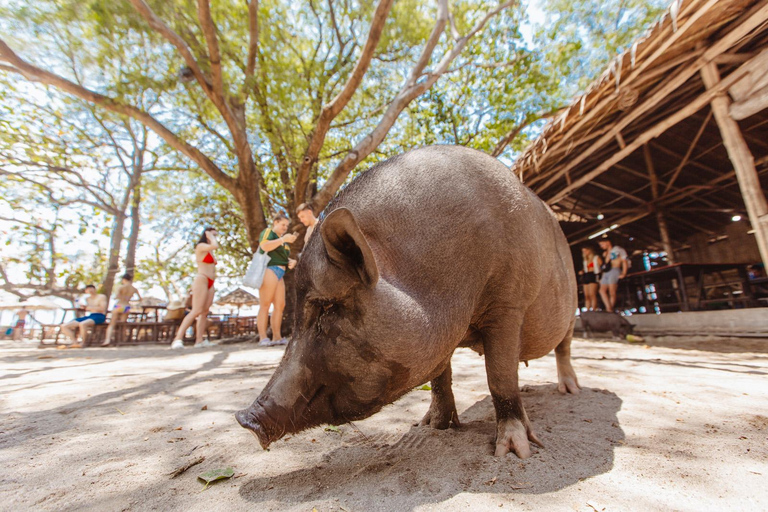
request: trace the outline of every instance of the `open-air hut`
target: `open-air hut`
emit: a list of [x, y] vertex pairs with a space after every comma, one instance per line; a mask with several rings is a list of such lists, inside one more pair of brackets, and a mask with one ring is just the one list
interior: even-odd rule
[[[557, 212], [569, 241], [575, 247], [607, 231], [637, 252], [665, 252], [667, 263], [675, 265], [678, 280], [672, 287], [681, 310], [706, 308], [709, 273], [734, 271], [745, 281], [746, 265], [768, 261], [768, 207], [764, 192], [768, 179], [768, 1], [744, 0], [680, 0], [634, 45], [612, 61], [601, 77], [582, 95], [550, 121], [541, 134], [517, 159], [512, 170]], [[749, 298], [747, 306], [760, 303], [750, 289], [731, 287], [731, 298]], [[636, 309], [648, 310], [648, 282], [638, 296], [633, 289]], [[700, 265], [691, 276], [691, 264]], [[707, 269], [705, 264], [726, 266]]]

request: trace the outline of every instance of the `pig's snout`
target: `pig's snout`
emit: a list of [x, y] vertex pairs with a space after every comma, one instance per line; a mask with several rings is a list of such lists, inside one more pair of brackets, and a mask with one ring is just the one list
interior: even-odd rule
[[256, 402], [246, 409], [240, 410], [235, 413], [236, 419], [241, 426], [251, 432], [258, 440], [262, 448], [266, 450], [272, 441], [259, 417], [264, 417], [264, 409]]

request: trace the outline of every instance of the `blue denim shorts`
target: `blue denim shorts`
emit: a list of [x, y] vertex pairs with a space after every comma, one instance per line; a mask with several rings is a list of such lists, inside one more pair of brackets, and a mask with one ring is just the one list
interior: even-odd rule
[[600, 283], [603, 285], [609, 285], [618, 284], [619, 280], [619, 276], [621, 275], [621, 268], [613, 268], [608, 271], [604, 273], [601, 279]]
[[267, 268], [273, 272], [277, 277], [279, 282], [284, 277], [286, 270], [278, 266], [268, 266]]

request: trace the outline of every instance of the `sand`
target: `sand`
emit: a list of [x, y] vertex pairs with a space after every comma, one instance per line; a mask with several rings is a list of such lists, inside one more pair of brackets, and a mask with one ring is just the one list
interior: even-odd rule
[[[486, 384], [483, 359], [469, 350], [459, 349], [453, 358], [454, 390], [463, 428], [444, 431], [412, 426], [428, 410], [429, 391], [415, 390], [370, 419], [329, 431], [320, 427], [288, 437], [263, 452], [251, 435], [236, 424], [233, 412], [251, 403], [282, 357], [283, 349], [237, 344], [177, 353], [160, 346], [73, 350], [42, 350], [18, 344], [0, 344], [0, 510], [275, 510], [316, 511], [577, 510], [768, 510], [768, 340], [650, 340], [647, 346], [602, 340], [573, 342], [574, 364], [584, 390], [580, 396], [560, 396], [555, 389], [555, 361], [551, 355], [519, 368], [525, 405], [545, 449], [537, 449], [530, 459], [492, 457], [493, 411]], [[211, 469], [233, 467], [236, 475], [204, 490], [196, 475]], [[169, 473], [204, 456], [204, 461], [173, 479]]]

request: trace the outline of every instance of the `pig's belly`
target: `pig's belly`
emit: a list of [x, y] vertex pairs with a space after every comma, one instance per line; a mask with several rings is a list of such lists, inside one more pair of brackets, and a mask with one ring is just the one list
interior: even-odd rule
[[564, 310], [568, 308], [557, 307], [552, 304], [541, 308], [529, 310], [525, 317], [521, 334], [520, 360], [529, 360], [543, 357], [553, 350], [565, 337], [573, 321], [573, 314]]

